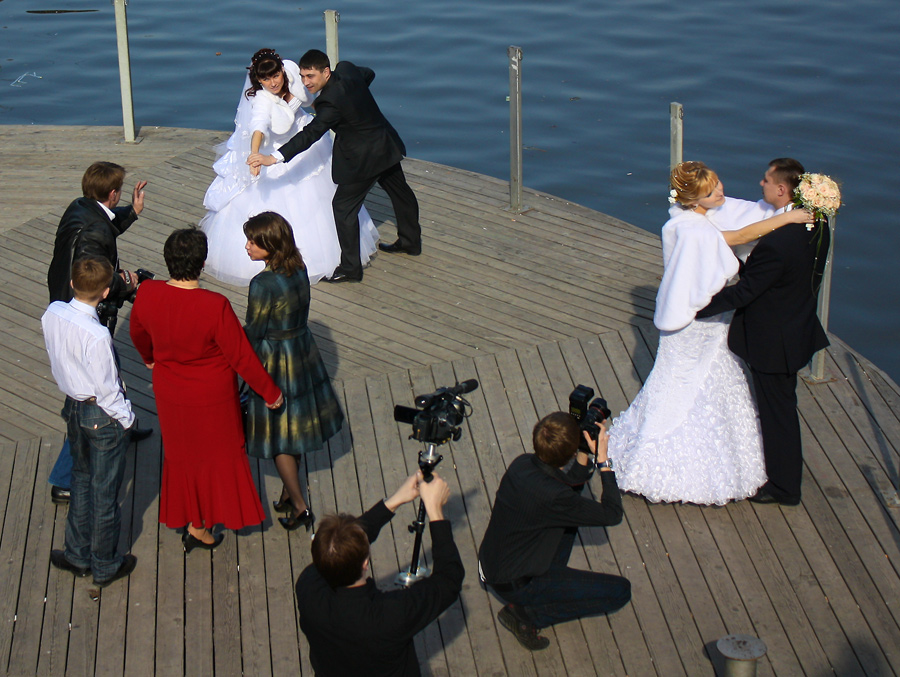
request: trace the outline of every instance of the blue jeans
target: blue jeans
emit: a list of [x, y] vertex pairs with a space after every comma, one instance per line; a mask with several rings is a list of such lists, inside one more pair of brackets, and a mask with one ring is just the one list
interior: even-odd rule
[[620, 576], [573, 569], [567, 566], [577, 529], [571, 529], [565, 533], [560, 542], [549, 570], [543, 574], [534, 577], [524, 585], [512, 591], [497, 592], [502, 599], [519, 607], [537, 628], [543, 628], [554, 624], [589, 616], [606, 614], [618, 610], [631, 600], [631, 586], [629, 580]]
[[48, 479], [48, 483], [56, 487], [64, 489], [70, 489], [72, 484], [72, 474], [73, 462], [68, 438], [67, 436], [60, 451], [56, 462], [52, 470]]
[[131, 429], [127, 429], [101, 409], [93, 398], [82, 403], [67, 397], [63, 412], [67, 425], [68, 437], [73, 464], [71, 495], [65, 534], [65, 554], [68, 562], [80, 567], [91, 567], [95, 581], [106, 581], [117, 572], [123, 560], [117, 553], [121, 520], [118, 493], [124, 477], [125, 465], [125, 453], [131, 437]]
[[[64, 442], [57, 459], [48, 479], [50, 485], [64, 489], [70, 489], [72, 485], [72, 475], [73, 463], [68, 436]], [[118, 354], [114, 346], [114, 356], [117, 368], [121, 365]]]

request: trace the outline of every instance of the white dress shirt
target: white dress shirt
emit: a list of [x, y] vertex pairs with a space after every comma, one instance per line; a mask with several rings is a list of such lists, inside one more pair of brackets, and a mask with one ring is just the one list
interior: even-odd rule
[[63, 393], [74, 400], [83, 401], [95, 396], [98, 405], [111, 417], [120, 422], [124, 428], [130, 428], [134, 421], [130, 400], [126, 399], [123, 386], [120, 380], [113, 351], [112, 338], [107, 328], [100, 324], [95, 307], [72, 298], [68, 303], [60, 301], [52, 303], [42, 317], [43, 332], [54, 378]]

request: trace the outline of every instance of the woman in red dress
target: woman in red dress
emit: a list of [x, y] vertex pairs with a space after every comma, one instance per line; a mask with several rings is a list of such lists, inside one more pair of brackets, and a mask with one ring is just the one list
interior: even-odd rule
[[164, 256], [171, 279], [167, 281], [147, 281], [142, 284], [134, 302], [130, 320], [132, 341], [148, 367], [153, 370], [153, 385], [164, 446], [164, 460], [160, 504], [159, 521], [171, 528], [187, 527], [182, 539], [186, 553], [196, 547], [214, 549], [225, 535], [213, 536], [210, 530], [217, 523], [231, 530], [261, 523], [265, 516], [251, 474], [245, 448], [236, 372], [274, 409], [282, 405], [282, 393], [266, 372], [250, 344], [228, 300], [223, 295], [199, 288], [199, 278], [207, 253], [206, 236], [197, 228], [173, 231], [164, 245]]

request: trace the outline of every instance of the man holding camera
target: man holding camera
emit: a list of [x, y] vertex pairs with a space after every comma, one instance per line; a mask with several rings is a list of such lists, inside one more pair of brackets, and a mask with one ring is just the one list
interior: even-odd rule
[[[421, 674], [412, 638], [433, 621], [458, 598], [465, 572], [458, 550], [453, 540], [451, 525], [443, 516], [443, 507], [450, 495], [447, 483], [434, 473], [427, 483], [420, 471], [406, 480], [392, 497], [379, 502], [359, 518], [344, 514], [327, 516], [319, 523], [312, 546], [312, 563], [298, 577], [296, 588], [300, 627], [309, 641], [311, 666], [319, 677], [354, 675], [415, 676]], [[369, 576], [369, 546], [401, 505], [412, 501], [420, 496], [430, 523], [433, 551], [431, 575], [403, 589], [381, 592]]]
[[[608, 436], [604, 422], [599, 423], [596, 441], [585, 431], [590, 454], [578, 449], [582, 433], [579, 424], [571, 414], [556, 411], [541, 419], [533, 430], [533, 454], [522, 454], [510, 464], [498, 488], [490, 521], [479, 551], [479, 565], [482, 578], [506, 604], [498, 614], [498, 620], [527, 648], [533, 651], [546, 648], [550, 641], [538, 633], [540, 629], [553, 624], [588, 616], [609, 613], [623, 607], [631, 598], [631, 583], [621, 576], [570, 569], [567, 564], [579, 526], [612, 526], [621, 522], [623, 515], [621, 497], [607, 453]], [[603, 491], [599, 502], [582, 495], [584, 486], [597, 467]]]
[[[98, 308], [98, 319], [113, 334], [117, 317], [117, 310], [134, 291], [138, 283], [138, 276], [132, 272], [119, 269], [116, 238], [127, 230], [143, 210], [145, 181], [137, 181], [133, 189], [131, 206], [118, 206], [126, 173], [124, 168], [112, 162], [94, 162], [85, 172], [82, 179], [82, 197], [73, 201], [63, 214], [56, 233], [53, 257], [49, 267], [47, 278], [50, 302], [69, 302], [74, 297], [71, 285], [73, 262], [83, 258], [98, 258], [108, 261], [115, 271], [108, 294]], [[56, 505], [69, 503], [72, 477], [72, 458], [67, 440], [50, 475], [51, 499]], [[130, 438], [134, 441], [142, 440], [152, 435], [152, 429], [136, 429]]]

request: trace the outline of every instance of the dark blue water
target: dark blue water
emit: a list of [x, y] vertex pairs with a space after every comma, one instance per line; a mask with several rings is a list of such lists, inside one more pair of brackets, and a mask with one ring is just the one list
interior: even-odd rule
[[[294, 59], [309, 47], [324, 48], [323, 9], [340, 9], [341, 57], [372, 67], [378, 75], [372, 89], [415, 157], [508, 178], [508, 44], [523, 47], [525, 185], [570, 199], [656, 232], [665, 220], [669, 101], [685, 105], [685, 158], [703, 160], [718, 170], [730, 195], [757, 199], [759, 180], [770, 158], [787, 155], [800, 159], [809, 170], [828, 173], [842, 182], [846, 204], [837, 223], [831, 329], [898, 380], [900, 359], [892, 344], [900, 326], [900, 286], [893, 268], [900, 241], [896, 160], [900, 153], [896, 119], [900, 106], [900, 4], [897, 0], [823, 1], [720, 0], [603, 2], [599, 0], [528, 1], [420, 0], [408, 4], [345, 0], [339, 6], [272, 1], [134, 0], [128, 7], [136, 121], [140, 125], [230, 129], [245, 66], [254, 50], [267, 45]], [[0, 124], [121, 124], [113, 8], [108, 0], [0, 0]], [[95, 10], [75, 13], [33, 14], [27, 10]]]

